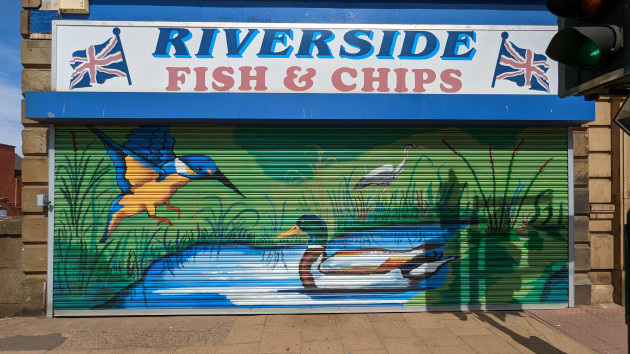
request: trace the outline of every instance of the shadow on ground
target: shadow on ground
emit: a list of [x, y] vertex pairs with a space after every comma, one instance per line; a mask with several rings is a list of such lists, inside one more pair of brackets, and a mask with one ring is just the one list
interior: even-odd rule
[[26, 351], [47, 350], [51, 350], [61, 345], [67, 338], [62, 336], [61, 333], [56, 333], [52, 334], [35, 336], [24, 336], [20, 335], [4, 338], [0, 338], [0, 351]]

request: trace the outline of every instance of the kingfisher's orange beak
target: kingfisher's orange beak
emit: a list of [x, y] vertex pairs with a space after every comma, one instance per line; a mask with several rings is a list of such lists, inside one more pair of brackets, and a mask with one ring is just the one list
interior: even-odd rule
[[302, 230], [296, 225], [289, 230], [275, 237], [279, 238], [282, 238], [296, 235], [302, 233]]
[[413, 145], [413, 149], [426, 149], [427, 147], [419, 145]]

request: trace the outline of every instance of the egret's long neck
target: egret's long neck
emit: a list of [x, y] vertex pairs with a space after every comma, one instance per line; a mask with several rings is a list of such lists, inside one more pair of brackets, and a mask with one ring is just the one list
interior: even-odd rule
[[396, 174], [402, 171], [406, 165], [408, 160], [408, 154], [411, 147], [406, 147], [404, 150], [404, 157], [402, 161], [395, 169], [393, 173]]

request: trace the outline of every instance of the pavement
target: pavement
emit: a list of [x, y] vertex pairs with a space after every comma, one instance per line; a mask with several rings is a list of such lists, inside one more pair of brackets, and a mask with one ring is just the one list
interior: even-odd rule
[[501, 353], [627, 353], [624, 309], [616, 305], [607, 305], [555, 310], [396, 313], [350, 314], [267, 315], [136, 317], [47, 318], [24, 317], [0, 318], [0, 351], [39, 353], [273, 353]]
[[607, 305], [577, 306], [579, 307], [556, 310], [529, 310], [529, 314], [557, 329], [572, 338], [599, 353], [628, 353], [628, 331], [625, 321], [625, 309], [619, 305], [613, 304]]

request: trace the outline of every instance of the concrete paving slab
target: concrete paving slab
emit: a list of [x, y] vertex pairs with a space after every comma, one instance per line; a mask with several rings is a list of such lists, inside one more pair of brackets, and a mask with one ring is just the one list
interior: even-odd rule
[[441, 321], [446, 327], [450, 328], [453, 333], [458, 336], [471, 335], [492, 335], [492, 332], [480, 323], [474, 318], [472, 317], [465, 321], [450, 319], [448, 319]]
[[467, 346], [452, 346], [450, 347], [437, 347], [431, 348], [431, 352], [434, 354], [470, 354], [478, 354], [471, 347]]
[[328, 326], [335, 325], [335, 315], [327, 314], [316, 314], [310, 315], [299, 315], [300, 320], [303, 327], [312, 326]]
[[[540, 335], [534, 339], [541, 339], [550, 344], [555, 348], [564, 352], [571, 353], [593, 353], [593, 350], [590, 349], [581, 344], [574, 339], [551, 327], [545, 323], [533, 318], [529, 318], [528, 321]], [[525, 338], [523, 339], [518, 339], [525, 342], [529, 339], [530, 341], [534, 338]]]
[[465, 346], [465, 343], [456, 335], [450, 329], [445, 327], [446, 328], [431, 328], [427, 329], [415, 330], [417, 334], [421, 337], [424, 342], [429, 348], [433, 350], [433, 347], [444, 347]]
[[233, 316], [234, 320], [233, 321], [233, 326], [252, 325], [264, 325], [267, 319], [267, 315], [245, 315], [243, 316]]
[[377, 350], [385, 349], [384, 345], [380, 338], [375, 330], [360, 330], [356, 331], [343, 333], [341, 338], [343, 345], [344, 350], [348, 352], [353, 352], [360, 350], [372, 350], [379, 349]]
[[438, 317], [431, 313], [404, 313], [403, 317], [410, 327], [422, 329], [423, 328], [441, 328], [445, 327], [444, 323], [436, 318]]
[[368, 314], [368, 317], [371, 322], [380, 322], [384, 321], [385, 322], [404, 321], [404, 316], [400, 313], [370, 313], [372, 314]]
[[134, 350], [133, 349], [132, 354], [172, 354], [178, 349], [176, 348], [138, 348]]
[[385, 347], [389, 353], [413, 353], [418, 354], [427, 353], [431, 353], [431, 351], [428, 347], [420, 338], [414, 337], [405, 337], [399, 338], [391, 337], [389, 338], [384, 338], [383, 341]]
[[258, 343], [243, 343], [239, 344], [228, 344], [219, 346], [215, 352], [215, 354], [254, 354], [258, 353]]
[[464, 335], [459, 337], [474, 350], [479, 353], [490, 354], [517, 354], [521, 353], [514, 347], [507, 342], [496, 336], [492, 335]]
[[302, 342], [301, 349], [301, 353], [318, 354], [341, 354], [346, 353], [343, 348], [342, 340], [330, 340], [326, 341], [314, 341]]
[[488, 326], [484, 328], [486, 328], [492, 333], [498, 337], [504, 340], [509, 342], [513, 341], [518, 343], [525, 342], [534, 342], [545, 341], [544, 337], [540, 333], [536, 331], [532, 328], [524, 328], [520, 326], [500, 327], [494, 327]]
[[407, 337], [414, 337], [414, 330], [410, 327], [406, 321], [402, 320], [402, 321], [372, 322], [374, 327], [375, 327], [378, 334], [381, 338], [387, 338], [392, 337], [396, 338]]
[[305, 327], [303, 326], [300, 334], [302, 342], [318, 341], [322, 341], [341, 340], [341, 334], [337, 331], [335, 327], [322, 327], [318, 328], [312, 327]]
[[264, 325], [242, 325], [232, 327], [224, 342], [226, 344], [235, 344], [254, 343], [258, 343], [261, 339], [264, 328]]
[[197, 354], [201, 353], [208, 354], [213, 354], [219, 349], [215, 346], [202, 346], [200, 347], [184, 347], [176, 349], [173, 353], [174, 354]]
[[354, 330], [358, 330], [373, 329], [373, 327], [369, 317], [367, 314], [340, 314], [335, 316], [335, 321], [337, 328], [342, 329]]
[[440, 320], [451, 319], [467, 320], [469, 317], [473, 316], [473, 313], [469, 312], [432, 312], [432, 313], [436, 318]]
[[298, 333], [300, 332], [301, 320], [299, 316], [291, 315], [276, 315], [272, 316], [268, 316], [264, 328], [264, 332], [293, 332]]
[[555, 347], [549, 345], [551, 344], [545, 342], [541, 342], [534, 340], [532, 340], [525, 345], [515, 342], [510, 344], [515, 347], [520, 353], [527, 354], [549, 353], [550, 354], [563, 354], [567, 353]]
[[264, 332], [260, 341], [258, 349], [258, 353], [299, 353], [301, 350], [301, 343], [300, 334], [295, 332]]

